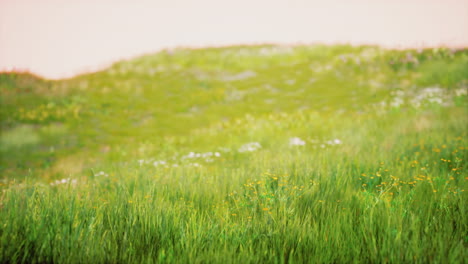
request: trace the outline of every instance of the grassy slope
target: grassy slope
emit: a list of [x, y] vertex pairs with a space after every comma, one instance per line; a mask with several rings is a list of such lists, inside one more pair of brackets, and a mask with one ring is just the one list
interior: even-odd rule
[[[320, 46], [288, 48], [268, 47], [240, 47], [200, 50], [178, 50], [172, 53], [164, 52], [117, 64], [106, 71], [57, 82], [47, 82], [26, 76], [2, 75], [1, 88], [1, 106], [2, 134], [12, 134], [21, 139], [27, 133], [30, 144], [7, 137], [8, 143], [2, 144], [3, 162], [1, 170], [4, 176], [16, 178], [30, 175], [30, 167], [37, 171], [47, 170], [52, 178], [61, 177], [67, 173], [61, 167], [68, 168], [73, 165], [58, 166], [62, 163], [73, 163], [66, 157], [75, 152], [76, 173], [83, 168], [79, 165], [107, 155], [111, 147], [121, 150], [128, 144], [138, 144], [142, 141], [165, 141], [164, 137], [176, 135], [190, 135], [190, 130], [202, 128], [220, 120], [232, 120], [243, 117], [248, 113], [253, 115], [295, 111], [299, 109], [307, 109], [332, 112], [341, 109], [361, 111], [369, 104], [388, 99], [389, 93], [399, 89], [407, 91], [416, 86], [424, 87], [435, 85], [453, 88], [463, 80], [467, 67], [466, 51], [454, 53], [446, 50], [411, 53], [420, 61], [417, 65], [407, 58], [406, 52], [385, 51], [370, 47], [353, 48], [345, 46], [331, 47]], [[238, 73], [250, 74], [255, 73], [253, 77], [235, 80]], [[53, 169], [54, 164], [60, 168]]]
[[[338, 262], [461, 261], [467, 257], [466, 148], [468, 51], [462, 50], [387, 51], [373, 47], [325, 46], [284, 47], [258, 46], [164, 52], [118, 63], [105, 71], [56, 82], [44, 81], [28, 75], [0, 74], [2, 142], [1, 146], [3, 183], [2, 212], [1, 258], [26, 261], [137, 262], [154, 259], [182, 262], [188, 260], [204, 262], [231, 260], [285, 262], [289, 261]], [[239, 153], [238, 149], [247, 142], [258, 142], [262, 148], [252, 153]], [[305, 146], [290, 147], [287, 140], [297, 136], [306, 142]], [[78, 183], [54, 184], [61, 178], [74, 178]], [[205, 157], [186, 157], [189, 152], [205, 153]], [[337, 138], [342, 144], [330, 144]], [[163, 159], [166, 164], [153, 166]]]

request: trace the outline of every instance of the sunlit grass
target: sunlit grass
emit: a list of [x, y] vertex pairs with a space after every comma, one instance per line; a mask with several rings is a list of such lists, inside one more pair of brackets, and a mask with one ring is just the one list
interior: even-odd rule
[[[165, 262], [188, 263], [350, 263], [463, 263], [468, 256], [467, 182], [467, 78], [462, 73], [468, 60], [466, 50], [387, 51], [372, 47], [323, 46], [297, 47], [260, 46], [163, 52], [119, 63], [105, 71], [56, 82], [37, 80], [28, 75], [0, 74], [2, 131], [1, 138], [0, 263], [140, 263]], [[445, 74], [433, 74], [438, 69]]]

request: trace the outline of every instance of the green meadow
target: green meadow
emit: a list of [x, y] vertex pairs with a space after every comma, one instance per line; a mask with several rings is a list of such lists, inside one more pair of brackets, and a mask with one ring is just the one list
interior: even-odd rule
[[262, 45], [199, 49], [172, 49], [116, 63], [106, 70], [57, 81], [45, 80], [27, 73], [0, 73], [0, 263], [467, 263], [468, 252], [468, 49], [389, 50], [371, 46], [284, 46]]

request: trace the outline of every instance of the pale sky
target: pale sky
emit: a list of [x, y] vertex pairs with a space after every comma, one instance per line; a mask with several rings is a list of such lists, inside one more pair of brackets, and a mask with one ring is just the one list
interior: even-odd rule
[[468, 0], [238, 0], [26, 0], [0, 0], [0, 70], [28, 70], [47, 78], [62, 78], [102, 68], [117, 60], [180, 46], [199, 47], [238, 44], [256, 44], [263, 43], [296, 44], [323, 43], [377, 44], [386, 47], [395, 48], [433, 46], [468, 47]]

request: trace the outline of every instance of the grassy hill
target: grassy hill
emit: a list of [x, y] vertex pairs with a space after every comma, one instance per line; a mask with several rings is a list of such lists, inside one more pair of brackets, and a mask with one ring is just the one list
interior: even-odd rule
[[175, 49], [120, 62], [103, 71], [58, 81], [45, 80], [26, 73], [0, 73], [1, 179], [0, 218], [4, 224], [0, 237], [1, 262], [173, 262], [340, 262], [461, 262], [468, 257], [466, 193], [468, 54], [466, 49], [387, 50], [370, 46], [280, 46], [265, 45], [199, 49]]

